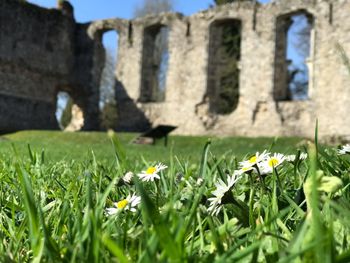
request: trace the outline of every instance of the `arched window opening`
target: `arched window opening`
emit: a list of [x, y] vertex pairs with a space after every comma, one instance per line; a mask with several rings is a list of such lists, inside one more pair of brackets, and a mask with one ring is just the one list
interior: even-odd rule
[[166, 80], [168, 67], [169, 55], [168, 44], [169, 30], [167, 26], [161, 25], [154, 25], [144, 29], [143, 49], [142, 60], [142, 65], [141, 88], [139, 102], [161, 102], [165, 100], [166, 86]]
[[100, 87], [100, 97], [99, 104], [101, 115], [101, 127], [104, 129], [114, 129], [117, 124], [117, 108], [115, 98], [116, 72], [117, 58], [118, 44], [119, 36], [117, 30], [112, 30], [105, 32], [102, 36], [102, 42], [104, 46], [105, 50], [105, 63], [101, 78]]
[[56, 110], [56, 116], [57, 122], [61, 130], [73, 131], [77, 131], [81, 130], [84, 124], [84, 119], [83, 112], [80, 107], [76, 104], [74, 102], [67, 92], [60, 91], [57, 95]]
[[209, 101], [209, 108], [210, 112], [218, 114], [228, 114], [232, 112], [237, 108], [239, 99], [239, 81], [240, 71], [239, 66], [241, 50], [241, 34], [242, 26], [240, 20], [232, 19], [228, 19], [226, 20], [216, 21], [212, 23], [209, 29], [209, 56], [208, 67], [207, 94]]
[[305, 100], [309, 98], [310, 90], [312, 83], [312, 44], [314, 35], [313, 32], [313, 27], [314, 21], [313, 16], [305, 11], [300, 11], [292, 14], [282, 16], [277, 19], [276, 32], [275, 72], [275, 78], [274, 99], [278, 101]]

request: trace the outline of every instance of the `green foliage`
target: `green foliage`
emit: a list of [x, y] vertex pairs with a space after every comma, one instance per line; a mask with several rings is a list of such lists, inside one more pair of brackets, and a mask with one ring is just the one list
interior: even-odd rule
[[220, 22], [214, 23], [211, 27], [211, 38], [215, 38], [210, 41], [216, 42], [217, 37], [220, 42], [215, 51], [215, 58], [213, 58], [215, 62], [215, 74], [219, 85], [214, 88], [218, 91], [211, 91], [214, 95], [211, 99], [211, 110], [220, 114], [227, 114], [232, 112], [237, 107], [239, 98], [239, 72], [240, 74], [239, 66], [241, 47], [241, 23], [238, 21], [227, 21], [225, 22]]
[[142, 17], [148, 15], [154, 14], [158, 14], [164, 12], [171, 12], [174, 8], [174, 4], [173, 0], [144, 0], [137, 6], [135, 6], [134, 15], [134, 17]]
[[115, 129], [115, 128], [117, 124], [118, 115], [117, 110], [117, 106], [115, 102], [116, 101], [109, 101], [104, 104], [101, 114], [101, 125], [102, 129], [108, 130], [109, 129]]
[[216, 112], [222, 114], [228, 114], [232, 112], [238, 105], [239, 95], [239, 70], [237, 66], [237, 61], [232, 60], [227, 66], [227, 67], [220, 72], [220, 88], [218, 96], [218, 101], [216, 107]]
[[216, 5], [221, 5], [229, 3], [232, 3], [236, 1], [234, 0], [216, 0], [214, 1]]
[[[225, 196], [222, 200], [220, 212], [214, 215], [207, 210], [219, 179], [226, 183], [228, 178], [240, 167], [233, 153], [215, 155], [212, 151], [217, 140], [201, 141], [198, 153], [200, 160], [193, 162], [170, 154], [167, 160], [168, 168], [158, 172], [160, 180], [142, 182], [136, 175], [147, 168], [156, 164], [136, 156], [130, 156], [129, 145], [125, 143], [123, 137], [110, 132], [113, 147], [109, 153], [117, 162], [101, 162], [91, 150], [82, 162], [71, 158], [55, 162], [47, 162], [46, 152], [37, 152], [31, 147], [26, 147], [28, 158], [23, 158], [16, 147], [0, 160], [0, 202], [2, 206], [0, 213], [1, 229], [0, 262], [321, 262], [349, 262], [350, 256], [348, 245], [350, 238], [350, 204], [349, 179], [350, 163], [349, 155], [340, 156], [335, 149], [310, 144], [306, 161], [297, 149], [294, 160], [285, 161], [268, 173], [258, 177], [259, 171], [240, 174], [235, 183], [225, 190]], [[113, 215], [108, 215], [106, 208], [116, 208], [116, 203], [135, 193], [141, 197], [141, 204], [135, 207], [135, 212], [121, 208]], [[135, 174], [131, 182], [117, 185], [127, 170]], [[59, 133], [53, 133], [56, 140], [60, 141]], [[88, 137], [83, 134], [81, 140], [86, 141]], [[270, 147], [275, 149], [277, 144]]]
[[214, 0], [215, 4], [218, 5], [222, 5], [230, 3], [238, 2], [249, 1], [255, 1], [253, 0]]
[[64, 2], [69, 2], [69, 0], [56, 0], [57, 4], [58, 7], [62, 7], [64, 4]]
[[[216, 78], [218, 82], [218, 87], [214, 87], [219, 91], [211, 98], [211, 103], [210, 107], [213, 112], [220, 114], [228, 114], [235, 110], [238, 105], [239, 95], [239, 78], [240, 72], [239, 67], [241, 39], [241, 24], [237, 21], [230, 21], [226, 23], [220, 23], [217, 25], [213, 26], [212, 30], [216, 32], [214, 38], [220, 38], [220, 47], [219, 45], [216, 61]], [[222, 5], [230, 3], [248, 1], [246, 0], [216, 0], [213, 2], [217, 5]]]
[[[93, 150], [97, 158], [106, 162], [110, 162], [115, 160], [110, 139], [105, 132], [82, 132], [76, 133], [68, 132], [46, 131], [22, 131], [0, 137], [0, 157], [6, 158], [12, 150], [12, 144], [15, 146], [21, 158], [27, 158], [27, 144], [29, 143], [34, 151], [40, 151], [45, 148], [45, 155], [48, 162], [56, 162], [64, 160], [74, 160], [82, 162], [88, 158], [89, 151]], [[156, 145], [141, 145], [129, 143], [140, 134], [124, 133], [118, 133], [118, 138], [122, 145], [127, 145], [126, 150], [128, 156], [136, 162], [140, 162], [140, 157], [148, 161], [157, 161], [168, 162], [170, 154], [184, 160], [194, 162], [199, 162], [201, 157], [200, 153], [204, 144], [208, 141], [208, 137], [204, 136], [169, 136], [168, 141], [168, 147], [164, 147], [164, 144], [162, 140], [157, 141]], [[234, 156], [239, 159], [243, 158], [246, 154], [269, 148], [276, 138], [250, 138], [236, 137], [218, 138], [212, 137], [211, 152], [216, 155], [220, 155], [224, 153], [230, 153]], [[294, 152], [298, 145], [303, 143], [301, 138], [279, 138], [273, 148], [274, 151]]]
[[62, 114], [60, 121], [60, 124], [63, 129], [67, 127], [71, 121], [72, 117], [72, 108], [74, 103], [72, 99], [71, 100], [70, 96], [67, 102], [66, 106], [63, 111]]

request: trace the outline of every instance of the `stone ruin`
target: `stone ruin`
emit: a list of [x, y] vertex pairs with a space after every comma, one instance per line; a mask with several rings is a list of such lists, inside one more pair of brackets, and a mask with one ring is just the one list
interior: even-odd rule
[[62, 10], [52, 9], [48, 10], [22, 1], [14, 0], [0, 0], [0, 129], [1, 133], [27, 129], [59, 129], [55, 114], [58, 91], [65, 91], [70, 94], [74, 101], [84, 111], [84, 129], [88, 130], [97, 129], [99, 125], [98, 117], [99, 83], [104, 61], [102, 48], [100, 42], [91, 38], [87, 32], [90, 24], [82, 24], [76, 23], [72, 15]]
[[[1, 132], [25, 129], [58, 129], [55, 117], [57, 92], [67, 91], [84, 114], [84, 130], [99, 129], [99, 85], [105, 58], [105, 52], [101, 40], [104, 33], [112, 30], [118, 32], [119, 37], [115, 92], [118, 110], [117, 130], [128, 131], [142, 131], [159, 124], [178, 126], [177, 134], [197, 135], [292, 136], [312, 137], [318, 119], [320, 137], [350, 135], [350, 73], [344, 53], [350, 55], [350, 0], [277, 0], [267, 4], [240, 2], [212, 8], [187, 17], [177, 13], [168, 13], [131, 20], [119, 19], [107, 19], [84, 24], [76, 23], [71, 13], [53, 9], [49, 10], [15, 0], [0, 0], [0, 128]], [[304, 14], [312, 27], [309, 33], [310, 43], [307, 61], [308, 77], [306, 98], [296, 100], [290, 97], [287, 51], [287, 32], [294, 14]], [[218, 54], [222, 32], [228, 27], [239, 36], [238, 48], [232, 56], [224, 58]], [[167, 28], [167, 46], [168, 58], [165, 77], [161, 83], [158, 76], [162, 66], [156, 47], [160, 32]], [[220, 84], [224, 80], [218, 73], [231, 65], [230, 58], [235, 60], [233, 67], [237, 74], [229, 76], [228, 83], [233, 83], [230, 97], [224, 96]], [[229, 110], [221, 110], [224, 103], [229, 105]]]

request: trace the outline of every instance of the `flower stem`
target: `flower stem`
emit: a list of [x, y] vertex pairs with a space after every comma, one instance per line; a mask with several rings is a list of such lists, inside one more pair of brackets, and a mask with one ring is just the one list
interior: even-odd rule
[[159, 183], [160, 182], [156, 181], [156, 204], [158, 209], [159, 207], [159, 195], [160, 191], [159, 187]]
[[274, 173], [276, 176], [278, 186], [281, 192], [282, 193], [283, 193], [283, 189], [280, 179], [278, 172], [276, 168], [274, 168]]
[[255, 165], [255, 167], [256, 169], [260, 180], [259, 180], [261, 184], [262, 193], [260, 194], [265, 194], [266, 192], [266, 187], [264, 179], [260, 172], [258, 165]]
[[249, 174], [250, 187], [249, 202], [249, 223], [252, 228], [255, 229], [256, 226], [253, 214], [253, 208], [254, 202], [255, 188], [253, 183], [253, 179], [251, 174]]

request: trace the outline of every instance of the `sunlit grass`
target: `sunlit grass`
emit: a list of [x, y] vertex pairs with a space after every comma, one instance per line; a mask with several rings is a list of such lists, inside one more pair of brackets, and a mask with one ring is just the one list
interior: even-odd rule
[[[301, 145], [299, 139], [282, 139], [274, 144], [274, 140], [266, 138], [252, 139], [238, 138], [218, 139], [179, 137], [170, 138], [174, 147], [132, 145], [128, 143], [134, 135], [126, 134], [109, 138], [104, 133], [68, 134], [46, 132], [26, 132], [6, 136], [10, 141], [1, 141], [0, 180], [1, 225], [0, 262], [349, 262], [350, 220], [350, 203], [349, 182], [350, 162], [346, 150], [342, 156], [333, 148], [322, 149], [317, 144]], [[251, 172], [242, 174], [239, 162], [249, 159], [255, 152], [265, 150], [271, 153], [280, 152], [284, 155], [290, 153], [296, 154], [294, 160], [280, 158], [278, 166], [271, 170], [264, 170], [257, 164]], [[219, 213], [212, 213], [208, 210], [215, 192], [219, 200]], [[160, 174], [152, 181], [142, 181], [137, 175], [142, 172]], [[163, 162], [169, 167], [157, 170], [153, 169], [158, 162]], [[131, 201], [131, 196], [141, 197], [141, 203]], [[229, 187], [218, 190], [220, 180]], [[123, 177], [128, 172], [134, 173], [133, 179]], [[108, 208], [115, 208], [115, 213], [107, 215]], [[304, 161], [300, 154], [307, 151], [308, 155]], [[229, 185], [228, 181], [233, 175], [238, 176]], [[73, 148], [79, 143], [82, 148]], [[187, 158], [190, 153], [196, 158]], [[146, 159], [144, 151], [150, 154]]]
[[[99, 161], [110, 162], [114, 160], [113, 148], [107, 134], [103, 132], [90, 132], [68, 133], [53, 131], [24, 131], [6, 135], [0, 138], [0, 155], [7, 156], [12, 152], [12, 144], [15, 146], [20, 156], [24, 158], [28, 157], [27, 144], [30, 144], [33, 149], [38, 152], [44, 150], [48, 161], [72, 160], [83, 161], [89, 158], [90, 153], [92, 150]], [[131, 133], [118, 133], [118, 137], [125, 149], [129, 158], [138, 160], [143, 158], [149, 161], [157, 161], [168, 162], [170, 158], [175, 156], [181, 159], [196, 162], [200, 160], [203, 146], [210, 137], [206, 136], [169, 136], [168, 147], [164, 147], [163, 140], [158, 140], [156, 145], [139, 145], [130, 143], [139, 135]], [[305, 144], [304, 140], [297, 138], [265, 138], [261, 137], [257, 138], [235, 137], [218, 138], [212, 137], [211, 152], [218, 156], [226, 153], [230, 156], [234, 156], [239, 159], [243, 158], [245, 154], [250, 154], [272, 147], [275, 151], [288, 152], [292, 152], [301, 147]]]

